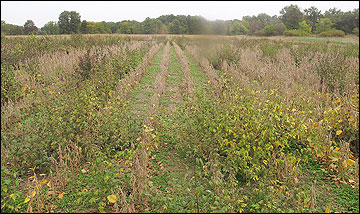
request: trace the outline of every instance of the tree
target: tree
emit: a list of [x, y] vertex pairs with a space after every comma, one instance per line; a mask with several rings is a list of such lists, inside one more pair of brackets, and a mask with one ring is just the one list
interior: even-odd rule
[[[204, 18], [200, 16], [187, 16], [187, 21], [186, 25], [188, 26], [188, 33], [191, 34], [201, 34], [205, 31], [204, 26], [206, 21], [205, 18]], [[170, 25], [169, 26], [170, 28]]]
[[334, 25], [336, 29], [342, 30], [343, 31], [348, 34], [352, 33], [353, 29], [357, 27], [359, 27], [359, 12], [358, 14], [359, 9], [355, 9], [353, 12], [349, 11], [341, 14], [338, 18]]
[[162, 23], [168, 26], [171, 22], [175, 20], [177, 18], [172, 14], [168, 15], [163, 15], [157, 18], [162, 22]]
[[230, 25], [229, 29], [230, 33], [230, 35], [243, 35], [247, 34], [248, 30], [243, 24], [243, 23], [239, 21], [235, 21]]
[[161, 29], [159, 33], [162, 34], [168, 34], [169, 31], [168, 28], [165, 24], [161, 24]]
[[160, 33], [161, 29], [161, 26], [162, 22], [160, 20], [156, 19], [152, 19], [148, 17], [144, 20], [143, 25], [143, 29], [145, 34], [155, 34]]
[[80, 18], [80, 14], [75, 11], [63, 11], [59, 16], [59, 20], [58, 25], [59, 23], [60, 34], [64, 34], [79, 33], [80, 27], [80, 22], [81, 24]]
[[185, 16], [181, 17], [178, 16], [174, 21], [169, 24], [169, 28], [168, 29], [170, 34], [188, 34], [189, 32], [189, 31], [186, 20], [187, 18]]
[[298, 29], [299, 27], [299, 23], [304, 20], [303, 14], [300, 10], [297, 5], [292, 5], [292, 4], [289, 6], [287, 6], [283, 8], [280, 12], [281, 15], [280, 18], [287, 28], [288, 29]]
[[44, 25], [41, 29], [45, 34], [50, 35], [54, 35], [59, 34], [59, 27], [57, 23], [53, 21], [50, 21]]
[[120, 22], [107, 22], [107, 24], [109, 27], [112, 33], [116, 33], [119, 28], [120, 24]]
[[172, 34], [181, 34], [183, 31], [182, 27], [179, 21], [179, 20], [176, 19], [170, 23], [169, 26], [169, 33]]
[[332, 21], [328, 18], [321, 18], [317, 24], [315, 25], [316, 29], [314, 32], [318, 34], [329, 30], [332, 29], [333, 25]]
[[25, 34], [36, 34], [38, 30], [38, 28], [37, 28], [32, 20], [27, 20], [24, 25], [24, 30]]
[[118, 30], [115, 32], [122, 34], [131, 34], [132, 32], [131, 25], [129, 21], [122, 21], [119, 26]]
[[225, 21], [221, 20], [217, 20], [212, 23], [212, 25], [213, 33], [217, 35], [225, 35], [226, 33], [227, 27], [227, 23], [226, 25]]
[[24, 28], [25, 27], [16, 25], [8, 24], [3, 20], [1, 20], [1, 32], [7, 35], [23, 35], [24, 33]]
[[319, 19], [323, 17], [322, 16], [321, 11], [316, 8], [316, 7], [313, 6], [309, 8], [304, 10], [305, 15], [304, 16], [305, 19], [309, 24], [312, 28], [312, 32], [316, 31], [315, 30], [315, 26], [317, 22], [318, 24]]
[[14, 25], [10, 25], [9, 34], [12, 35], [21, 35], [25, 34], [24, 29], [24, 27], [22, 26]]
[[106, 22], [104, 21], [100, 22], [97, 22], [96, 25], [98, 31], [103, 34], [111, 34], [112, 32], [110, 28]]
[[88, 24], [87, 26], [87, 22], [88, 21], [84, 20], [81, 22], [80, 31], [82, 34], [88, 34], [89, 33]]
[[144, 34], [144, 30], [143, 23], [141, 22], [134, 22], [133, 26], [132, 30], [133, 28], [133, 33], [136, 34]]
[[311, 26], [308, 25], [305, 20], [299, 23], [299, 30], [304, 32], [311, 33]]

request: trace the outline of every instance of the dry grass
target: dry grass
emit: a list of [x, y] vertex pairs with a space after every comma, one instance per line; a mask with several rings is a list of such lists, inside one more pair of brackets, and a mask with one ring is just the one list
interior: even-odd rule
[[194, 82], [190, 74], [190, 70], [188, 62], [185, 55], [184, 54], [180, 47], [174, 42], [173, 41], [173, 45], [175, 49], [175, 51], [177, 55], [180, 60], [184, 74], [185, 78], [185, 86], [187, 90], [188, 95], [192, 97], [193, 97], [194, 92], [195, 88]]

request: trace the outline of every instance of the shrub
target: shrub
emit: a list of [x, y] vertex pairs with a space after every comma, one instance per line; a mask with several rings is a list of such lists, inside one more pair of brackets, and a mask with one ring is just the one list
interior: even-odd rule
[[288, 36], [310, 36], [311, 34], [307, 32], [299, 30], [288, 30], [284, 31], [283, 35]]
[[353, 29], [352, 33], [358, 36], [359, 36], [359, 28], [357, 27]]
[[329, 30], [325, 32], [320, 33], [319, 36], [322, 37], [343, 37], [345, 36], [345, 32], [341, 30], [340, 30], [333, 29]]

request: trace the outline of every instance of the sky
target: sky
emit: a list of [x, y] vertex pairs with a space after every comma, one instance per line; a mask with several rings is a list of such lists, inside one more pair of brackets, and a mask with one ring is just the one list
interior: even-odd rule
[[271, 16], [280, 14], [281, 9], [292, 4], [298, 5], [301, 11], [312, 6], [316, 7], [323, 13], [327, 10], [335, 7], [345, 12], [359, 7], [359, 1], [1, 1], [1, 19], [8, 23], [23, 26], [28, 19], [33, 20], [37, 27], [41, 27], [50, 21], [58, 21], [59, 14], [65, 10], [78, 12], [83, 20], [99, 22], [102, 21], [110, 22], [111, 21], [116, 22], [124, 20], [135, 20], [140, 22], [144, 21], [146, 17], [156, 18], [162, 15], [174, 14], [175, 15], [198, 15], [202, 16], [208, 20], [213, 21], [217, 19], [224, 20], [242, 19], [243, 16], [250, 16], [265, 13]]

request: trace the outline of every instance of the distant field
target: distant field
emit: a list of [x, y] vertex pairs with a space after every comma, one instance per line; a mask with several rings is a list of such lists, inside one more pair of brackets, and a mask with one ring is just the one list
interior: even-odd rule
[[206, 36], [202, 35], [91, 35], [25, 36], [7, 36], [1, 40], [1, 212], [240, 212], [359, 212], [359, 37], [329, 38], [297, 37]]
[[[313, 42], [325, 42], [330, 41], [328, 42], [345, 43], [359, 43], [359, 37], [353, 35], [342, 37], [331, 37], [327, 38], [327, 37], [323, 38], [315, 37], [296, 37], [276, 36], [268, 37], [248, 36], [242, 35], [236, 36], [232, 36], [210, 35], [181, 35], [159, 34], [107, 34], [80, 34], [84, 36], [96, 37], [100, 36], [125, 37], [144, 37], [155, 36], [178, 37], [182, 37], [183, 36], [189, 38], [206, 38], [210, 37], [217, 38], [229, 37], [248, 38], [262, 38], [278, 40], [287, 40], [287, 39], [296, 41]], [[66, 37], [70, 39], [71, 35], [34, 35], [37, 37]], [[7, 35], [7, 37], [28, 37], [28, 35]]]

